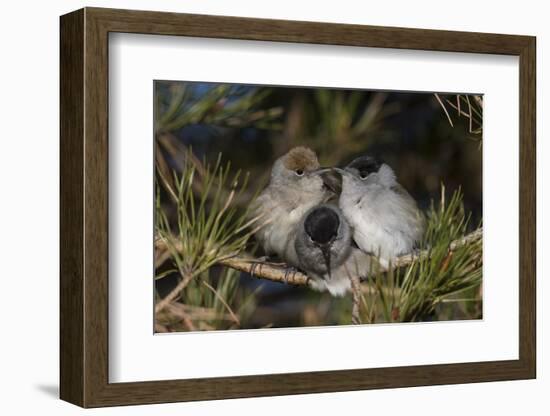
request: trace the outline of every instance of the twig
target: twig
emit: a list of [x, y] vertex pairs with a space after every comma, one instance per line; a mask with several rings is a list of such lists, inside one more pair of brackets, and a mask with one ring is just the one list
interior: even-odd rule
[[472, 133], [473, 129], [473, 124], [472, 107], [467, 94], [466, 97], [466, 98], [469, 110], [469, 132]]
[[351, 282], [352, 294], [352, 324], [357, 325], [361, 325], [360, 311], [361, 291], [361, 287], [360, 283], [359, 276], [350, 275], [349, 277]]
[[211, 286], [208, 282], [204, 281], [202, 283], [210, 290], [213, 292], [216, 297], [222, 304], [226, 309], [235, 323], [239, 326], [241, 325], [239, 319], [236, 314], [235, 314], [231, 308], [215, 288]]
[[[449, 247], [449, 251], [452, 252], [459, 248], [463, 246], [477, 241], [482, 239], [483, 229], [481, 226], [480, 228], [465, 236], [450, 243]], [[423, 259], [428, 257], [430, 252], [429, 249], [421, 251], [417, 253], [413, 253], [396, 258], [393, 264], [393, 268], [400, 268], [405, 267], [409, 265], [414, 261]]]
[[[308, 276], [298, 271], [288, 273], [288, 269], [283, 266], [278, 266], [267, 263], [260, 262], [256, 259], [252, 258], [232, 256], [219, 261], [218, 264], [243, 272], [247, 273], [266, 280], [300, 286], [309, 286], [309, 280]], [[390, 268], [394, 269], [406, 267], [417, 261], [427, 258], [430, 254], [430, 250], [426, 249], [418, 252], [401, 256], [395, 259]], [[452, 241], [449, 247], [449, 251], [452, 252], [461, 247], [482, 240], [483, 229], [479, 228], [471, 233], [459, 239]], [[163, 250], [166, 246], [162, 239], [158, 239], [155, 244], [157, 250]], [[179, 287], [188, 279], [184, 279], [168, 296], [175, 292], [180, 292]], [[157, 304], [156, 310], [161, 303], [167, 299], [165, 298]], [[181, 247], [176, 247], [177, 250], [181, 250]], [[187, 281], [183, 287], [187, 286]], [[175, 298], [176, 294], [171, 299]]]
[[445, 99], [445, 102], [455, 110], [456, 110], [458, 115], [461, 116], [461, 115], [468, 119], [470, 119], [470, 114], [459, 108], [458, 106], [448, 99]]
[[169, 305], [167, 305], [167, 309], [169, 310], [175, 315], [181, 318], [183, 323], [187, 328], [190, 331], [195, 331], [196, 329], [191, 319], [187, 313], [182, 309], [184, 308], [177, 308], [173, 303]]
[[460, 247], [461, 247], [468, 244], [482, 239], [483, 232], [483, 228], [480, 227], [480, 228], [465, 236], [452, 242], [450, 245], [450, 250], [453, 251]]
[[243, 272], [248, 273], [257, 277], [277, 282], [284, 282], [293, 285], [308, 285], [309, 278], [304, 274], [298, 271], [287, 273], [287, 269], [283, 266], [277, 266], [266, 263], [258, 262], [258, 260], [252, 258], [236, 257], [231, 257], [220, 261], [219, 264]]
[[170, 332], [167, 327], [161, 324], [157, 323], [155, 323], [154, 327], [155, 333], [165, 333]]
[[434, 93], [434, 95], [437, 100], [444, 111], [446, 115], [448, 120], [451, 127], [454, 127], [452, 120], [446, 108], [446, 107], [437, 93]]
[[155, 305], [155, 313], [158, 313], [166, 307], [170, 302], [176, 298], [192, 279], [196, 275], [192, 273], [188, 273], [169, 294]]
[[179, 301], [174, 301], [164, 309], [179, 317], [184, 314], [189, 317], [189, 319], [196, 321], [211, 320], [218, 320], [233, 321], [233, 317], [229, 313], [219, 312], [212, 308], [203, 307], [180, 303]]

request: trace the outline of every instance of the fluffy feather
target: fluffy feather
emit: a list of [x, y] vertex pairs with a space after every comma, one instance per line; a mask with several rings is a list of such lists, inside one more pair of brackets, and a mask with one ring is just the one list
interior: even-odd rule
[[397, 183], [393, 170], [387, 164], [380, 164], [378, 171], [369, 172], [368, 177], [360, 178], [358, 164], [353, 162], [346, 169], [347, 173], [343, 175], [343, 189], [339, 203], [345, 217], [354, 230], [353, 238], [360, 249], [379, 257], [382, 264], [386, 266], [395, 257], [411, 252], [420, 240], [424, 230], [424, 217], [418, 209], [415, 201], [402, 186]]
[[252, 212], [254, 216], [261, 216], [261, 221], [266, 223], [255, 235], [267, 255], [275, 255], [281, 259], [292, 264], [297, 262], [292, 238], [292, 234], [307, 210], [316, 205], [327, 201], [332, 194], [324, 185], [321, 176], [316, 172], [319, 167], [319, 163], [315, 154], [312, 150], [304, 147], [296, 147], [275, 161], [271, 174], [270, 182], [255, 201]]

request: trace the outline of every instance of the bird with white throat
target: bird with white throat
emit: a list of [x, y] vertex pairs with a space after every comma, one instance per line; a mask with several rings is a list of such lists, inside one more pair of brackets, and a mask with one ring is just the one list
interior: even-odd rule
[[339, 200], [339, 204], [344, 216], [353, 229], [353, 238], [355, 242], [362, 251], [377, 256], [382, 266], [387, 267], [392, 260], [399, 256], [412, 252], [422, 239], [425, 227], [425, 220], [415, 201], [403, 187], [397, 182], [395, 174], [391, 167], [366, 154], [355, 159], [343, 169], [333, 168], [342, 175], [342, 190]]
[[334, 296], [342, 296], [352, 289], [352, 278], [365, 278], [371, 270], [372, 257], [363, 252], [353, 245], [352, 238], [352, 230], [338, 207], [334, 205], [323, 204], [314, 207], [306, 212], [296, 231], [295, 244], [296, 251], [299, 262], [296, 266], [306, 273], [311, 280], [309, 286], [318, 291], [327, 291]]

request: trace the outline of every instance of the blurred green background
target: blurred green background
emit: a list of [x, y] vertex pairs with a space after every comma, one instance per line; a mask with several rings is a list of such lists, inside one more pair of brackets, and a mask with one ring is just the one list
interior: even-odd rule
[[[223, 163], [231, 162], [230, 171], [251, 172], [246, 191], [234, 202], [243, 207], [248, 206], [256, 191], [267, 184], [272, 163], [294, 146], [305, 145], [316, 151], [322, 166], [342, 166], [358, 156], [366, 153], [377, 156], [393, 168], [399, 181], [425, 211], [433, 200], [439, 200], [442, 182], [449, 196], [458, 188], [462, 188], [464, 209], [472, 215], [471, 228], [480, 223], [482, 215], [482, 108], [480, 96], [445, 94], [310, 88], [256, 86], [252, 85], [198, 83], [171, 81], [155, 81], [155, 161], [158, 171], [168, 178], [183, 169], [189, 149], [199, 167], [214, 163], [220, 154]], [[178, 299], [179, 314], [173, 307], [157, 315], [158, 331], [304, 326], [349, 323], [351, 308], [349, 297], [338, 299], [309, 290], [252, 278], [229, 269], [215, 267], [202, 276], [214, 291], [193, 282]], [[481, 316], [481, 295], [479, 291], [476, 302], [459, 302], [440, 307], [435, 315], [425, 319], [475, 319]], [[156, 296], [162, 298], [173, 289], [181, 277], [172, 272], [168, 261], [157, 265]], [[174, 207], [162, 190], [159, 198], [168, 218], [174, 215]], [[251, 240], [247, 250], [257, 256], [262, 254]]]

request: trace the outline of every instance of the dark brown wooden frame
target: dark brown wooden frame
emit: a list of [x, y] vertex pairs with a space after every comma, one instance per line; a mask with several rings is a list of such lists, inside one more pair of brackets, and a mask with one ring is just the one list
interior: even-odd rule
[[[536, 209], [535, 144], [535, 63], [536, 43], [534, 37], [522, 36], [334, 24], [91, 8], [84, 8], [61, 17], [61, 93], [61, 184], [60, 353], [60, 395], [62, 399], [84, 407], [136, 404], [356, 390], [536, 378], [535, 288]], [[511, 55], [519, 56], [520, 74], [519, 130], [520, 176], [519, 360], [300, 373], [127, 383], [108, 383], [108, 36], [109, 32], [116, 32], [324, 44]]]

